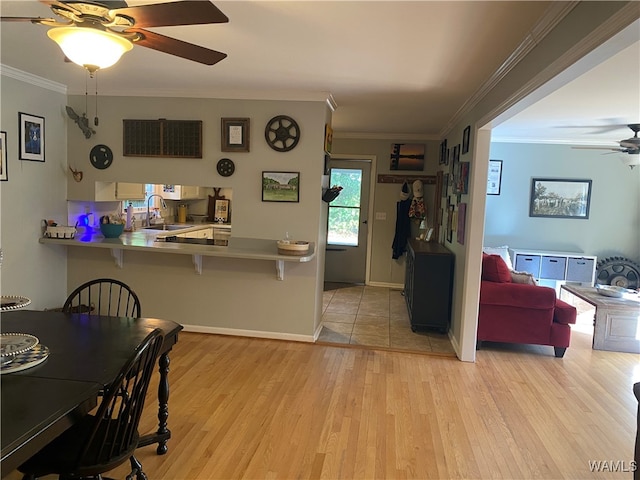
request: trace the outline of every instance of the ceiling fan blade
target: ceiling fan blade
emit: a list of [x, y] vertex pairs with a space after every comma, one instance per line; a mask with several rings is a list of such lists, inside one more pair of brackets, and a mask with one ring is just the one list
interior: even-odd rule
[[55, 20], [50, 18], [34, 17], [0, 17], [1, 22], [2, 21], [11, 22], [23, 22], [40, 23], [40, 21], [53, 21]]
[[573, 146], [572, 149], [583, 149], [604, 150], [609, 150], [615, 152], [623, 152], [624, 150], [618, 148], [608, 147], [587, 146]]
[[186, 25], [220, 23], [225, 23], [229, 21], [228, 17], [209, 1], [195, 0], [183, 1], [157, 4], [153, 4], [136, 6], [111, 10], [111, 14], [124, 15], [135, 19], [135, 27], [141, 28], [152, 27]]
[[133, 43], [138, 45], [180, 57], [207, 65], [213, 65], [227, 57], [227, 54], [169, 37], [143, 29], [135, 28], [131, 28], [124, 31], [126, 33], [134, 32], [140, 34], [141, 38]]

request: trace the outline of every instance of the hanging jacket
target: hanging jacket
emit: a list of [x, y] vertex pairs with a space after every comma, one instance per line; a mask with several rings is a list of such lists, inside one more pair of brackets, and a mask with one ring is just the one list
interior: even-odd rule
[[392, 246], [393, 251], [392, 256], [393, 259], [397, 259], [405, 253], [407, 241], [411, 234], [411, 227], [409, 215], [409, 211], [411, 204], [411, 200], [408, 199], [397, 201], [397, 213], [395, 234]]

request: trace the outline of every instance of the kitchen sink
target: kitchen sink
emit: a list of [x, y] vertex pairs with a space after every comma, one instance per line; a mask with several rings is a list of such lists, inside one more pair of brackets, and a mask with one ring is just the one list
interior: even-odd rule
[[180, 230], [186, 228], [194, 227], [196, 225], [188, 224], [158, 224], [154, 225], [142, 227], [143, 229], [154, 230], [160, 230], [167, 231]]

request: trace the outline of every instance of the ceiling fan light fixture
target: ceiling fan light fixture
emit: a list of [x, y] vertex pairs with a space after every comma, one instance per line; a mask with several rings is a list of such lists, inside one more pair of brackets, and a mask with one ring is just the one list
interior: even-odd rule
[[69, 60], [87, 69], [91, 74], [99, 69], [107, 68], [118, 62], [122, 55], [133, 48], [132, 42], [116, 34], [95, 28], [70, 26], [71, 27], [58, 27], [48, 30], [47, 35], [58, 44]]

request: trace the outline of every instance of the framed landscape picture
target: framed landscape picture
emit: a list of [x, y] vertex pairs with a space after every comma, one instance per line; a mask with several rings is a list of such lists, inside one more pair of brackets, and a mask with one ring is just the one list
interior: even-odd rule
[[299, 190], [300, 172], [290, 172], [262, 171], [262, 201], [273, 202], [299, 202]]
[[583, 179], [532, 178], [531, 188], [530, 207], [529, 217], [571, 218], [576, 219], [589, 219], [589, 212], [592, 180]]

